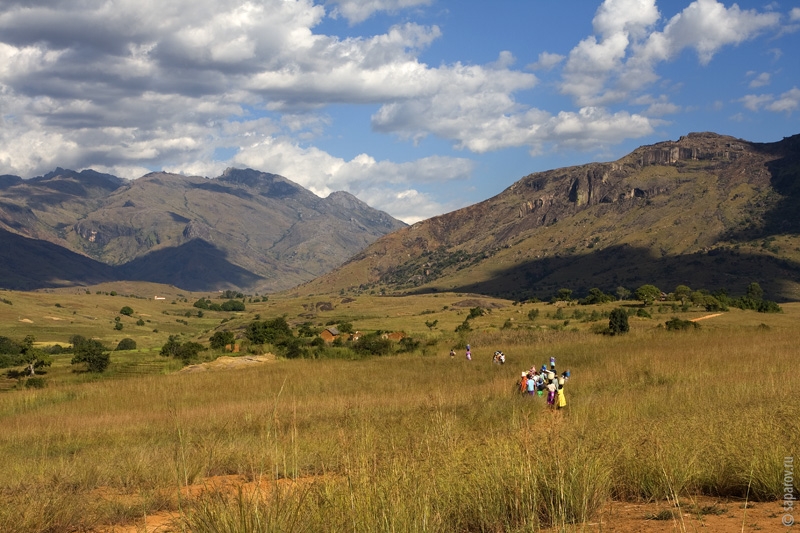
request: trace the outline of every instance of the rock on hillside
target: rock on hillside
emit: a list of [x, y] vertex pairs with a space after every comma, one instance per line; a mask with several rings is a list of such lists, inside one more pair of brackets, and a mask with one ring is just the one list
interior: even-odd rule
[[743, 291], [749, 281], [760, 281], [772, 298], [800, 298], [800, 219], [796, 215], [800, 192], [800, 135], [769, 144], [754, 143], [712, 133], [693, 133], [679, 139], [641, 147], [617, 161], [564, 168], [528, 175], [498, 195], [478, 204], [424, 221], [381, 238], [337, 270], [303, 287], [313, 293], [325, 286], [353, 290], [378, 287], [390, 291], [459, 290], [514, 298], [549, 297], [562, 287], [583, 291], [596, 286], [612, 292], [618, 285], [634, 289], [643, 283], [655, 283], [670, 290], [680, 283], [699, 288], [725, 288], [733, 293]]

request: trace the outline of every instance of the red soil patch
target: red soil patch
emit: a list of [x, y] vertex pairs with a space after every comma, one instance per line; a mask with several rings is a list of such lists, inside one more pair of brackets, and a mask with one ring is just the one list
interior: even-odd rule
[[667, 502], [644, 503], [608, 502], [595, 521], [582, 525], [576, 529], [588, 532], [610, 532], [627, 533], [650, 532], [696, 532], [717, 533], [758, 531], [763, 533], [795, 531], [795, 528], [788, 528], [781, 522], [785, 513], [781, 502], [749, 502], [745, 508], [745, 502], [700, 496], [683, 499], [680, 503], [680, 508]]
[[[717, 533], [758, 531], [765, 533], [798, 531], [793, 527], [787, 527], [781, 522], [785, 515], [781, 502], [749, 502], [745, 507], [745, 502], [702, 496], [682, 498], [678, 507], [672, 502], [660, 502], [638, 503], [609, 501], [594, 520], [586, 523], [565, 526], [568, 531], [629, 533], [692, 532]], [[179, 511], [168, 511], [141, 517], [132, 524], [103, 526], [94, 529], [99, 533], [176, 533], [181, 531]], [[210, 478], [203, 483], [181, 489], [182, 497], [190, 499], [200, 496], [204, 492], [220, 491], [233, 493], [241, 487], [244, 491], [259, 490], [268, 495], [274, 481], [249, 482], [242, 476], [233, 475]], [[312, 477], [296, 480], [279, 480], [280, 485], [299, 486], [318, 480]], [[108, 499], [115, 499], [113, 495], [98, 490], [98, 496]], [[551, 531], [562, 531], [561, 527]]]

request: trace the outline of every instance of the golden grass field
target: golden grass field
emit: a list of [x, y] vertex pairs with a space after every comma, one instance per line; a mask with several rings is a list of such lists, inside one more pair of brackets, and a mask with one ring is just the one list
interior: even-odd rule
[[[584, 530], [610, 502], [666, 502], [689, 510], [698, 497], [711, 497], [720, 502], [776, 502], [783, 498], [784, 463], [800, 450], [798, 352], [800, 304], [785, 304], [782, 315], [734, 310], [701, 321], [699, 330], [673, 333], [657, 326], [673, 315], [654, 306], [651, 318], [631, 318], [631, 333], [617, 338], [590, 333], [591, 324], [577, 319], [553, 319], [555, 305], [522, 304], [462, 294], [391, 297], [361, 295], [348, 302], [341, 296], [272, 297], [266, 302], [248, 303], [245, 313], [205, 313], [202, 318], [184, 316], [200, 294], [172, 292], [162, 301], [152, 300], [154, 287], [106, 287], [44, 293], [0, 292], [0, 335], [19, 339], [32, 333], [40, 343], [66, 342], [72, 333], [95, 337], [112, 346], [125, 336], [137, 340], [139, 351], [112, 353], [112, 365], [103, 376], [74, 373], [67, 355], [55, 356], [41, 390], [7, 386], [0, 394], [0, 529], [5, 532], [109, 531], [127, 526], [141, 532], [147, 516], [168, 511], [175, 520], [160, 531], [493, 531]], [[255, 318], [285, 316], [291, 324], [350, 321], [357, 330], [401, 330], [423, 342], [414, 353], [362, 359], [281, 359], [232, 370], [185, 373], [157, 352], [170, 334], [203, 341], [217, 328], [237, 328]], [[541, 398], [520, 397], [513, 390], [519, 371], [548, 362], [550, 355], [573, 374], [566, 387], [568, 407], [554, 413]], [[186, 487], [231, 475], [263, 489], [186, 492]], [[454, 330], [477, 304], [492, 311], [472, 321], [473, 332], [459, 337]], [[114, 318], [124, 304], [136, 310], [116, 332]], [[746, 530], [780, 527], [780, 512], [767, 524], [740, 523]], [[492, 365], [490, 356], [498, 348], [507, 354], [506, 366]], [[467, 362], [462, 347], [468, 341], [473, 347], [473, 361]], [[610, 309], [619, 304], [581, 307], [580, 311]], [[682, 318], [699, 318], [709, 314], [699, 311], [679, 314]], [[317, 302], [331, 302], [333, 310], [319, 312]], [[536, 307], [541, 314], [532, 322], [527, 314]], [[451, 346], [460, 348], [455, 359], [447, 356]], [[568, 318], [579, 306], [562, 309]]]

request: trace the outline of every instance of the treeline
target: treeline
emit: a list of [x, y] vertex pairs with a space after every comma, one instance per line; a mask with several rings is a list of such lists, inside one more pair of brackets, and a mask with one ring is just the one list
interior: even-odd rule
[[[10, 378], [30, 377], [42, 372], [45, 367], [52, 366], [52, 355], [72, 354], [71, 365], [80, 365], [83, 371], [98, 373], [105, 371], [110, 363], [110, 349], [97, 340], [93, 339], [88, 339], [80, 335], [72, 335], [66, 347], [59, 344], [42, 347], [34, 346], [35, 338], [31, 335], [27, 335], [22, 341], [0, 336], [0, 368], [12, 368], [5, 374]], [[125, 338], [118, 343], [116, 350], [131, 350], [136, 349], [136, 343], [133, 339]]]
[[551, 303], [562, 302], [575, 303], [579, 305], [592, 305], [634, 299], [642, 302], [644, 306], [650, 306], [657, 302], [663, 305], [671, 302], [674, 311], [680, 310], [687, 311], [694, 307], [700, 307], [710, 312], [719, 311], [726, 311], [732, 307], [766, 313], [779, 313], [783, 311], [780, 305], [773, 301], [764, 299], [764, 291], [757, 282], [753, 282], [748, 285], [745, 295], [738, 297], [731, 297], [725, 289], [719, 289], [713, 292], [706, 289], [698, 289], [694, 290], [685, 285], [679, 285], [671, 292], [667, 293], [652, 284], [646, 284], [639, 287], [635, 291], [631, 291], [624, 287], [618, 287], [614, 294], [606, 293], [597, 288], [591, 288], [583, 298], [574, 298], [572, 289], [562, 288], [550, 299]]

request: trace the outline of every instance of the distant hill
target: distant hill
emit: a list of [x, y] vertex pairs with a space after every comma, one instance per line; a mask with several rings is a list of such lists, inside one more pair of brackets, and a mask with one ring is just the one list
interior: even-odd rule
[[670, 292], [679, 284], [712, 290], [724, 289], [733, 295], [742, 294], [751, 281], [759, 282], [770, 299], [800, 299], [800, 134], [774, 143], [754, 143], [712, 133], [693, 133], [679, 139], [641, 147], [617, 161], [563, 168], [526, 176], [495, 197], [466, 208], [414, 224], [377, 240], [336, 270], [297, 289], [302, 292], [339, 289], [401, 292], [461, 291], [517, 299], [548, 298], [564, 287], [582, 296], [593, 286], [613, 293], [620, 286], [632, 290], [648, 282]]
[[229, 169], [215, 179], [154, 172], [132, 182], [90, 170], [78, 172], [59, 168], [45, 176], [24, 180], [16, 176], [0, 176], [0, 241], [6, 250], [15, 250], [0, 259], [0, 287], [28, 289], [121, 280], [151, 281], [200, 291], [232, 288], [263, 293], [286, 289], [330, 271], [382, 235], [407, 226], [385, 213], [375, 210], [348, 193], [338, 191], [323, 199], [281, 176], [251, 170]]

